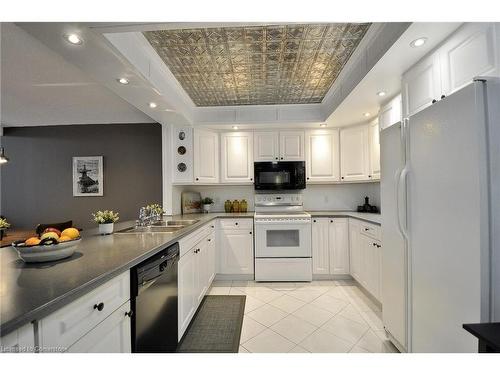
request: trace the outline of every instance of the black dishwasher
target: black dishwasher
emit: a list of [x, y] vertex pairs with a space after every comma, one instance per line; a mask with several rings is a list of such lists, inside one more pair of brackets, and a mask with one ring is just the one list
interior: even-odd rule
[[132, 351], [137, 353], [144, 352], [150, 353], [165, 352], [175, 352], [178, 341], [178, 287], [177, 280], [179, 253], [179, 247], [177, 243], [161, 251], [152, 257], [142, 262], [131, 270], [131, 300], [133, 313], [132, 318]]

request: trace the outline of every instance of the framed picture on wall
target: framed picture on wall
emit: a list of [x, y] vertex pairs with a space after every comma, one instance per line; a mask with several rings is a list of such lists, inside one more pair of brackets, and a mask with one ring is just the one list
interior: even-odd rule
[[103, 196], [103, 156], [77, 156], [73, 158], [73, 196], [83, 197], [84, 196]]

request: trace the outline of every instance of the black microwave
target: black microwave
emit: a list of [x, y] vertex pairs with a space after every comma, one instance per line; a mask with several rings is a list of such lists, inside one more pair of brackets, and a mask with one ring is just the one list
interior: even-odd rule
[[254, 184], [255, 190], [296, 190], [305, 189], [306, 185], [305, 168], [305, 161], [278, 161], [276, 162], [254, 162]]

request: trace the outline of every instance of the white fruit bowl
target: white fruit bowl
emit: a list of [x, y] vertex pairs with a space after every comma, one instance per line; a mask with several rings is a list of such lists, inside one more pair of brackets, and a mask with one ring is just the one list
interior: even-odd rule
[[60, 244], [27, 246], [26, 245], [13, 243], [12, 245], [16, 250], [19, 256], [24, 262], [29, 263], [48, 262], [63, 259], [72, 256], [81, 241], [81, 238], [73, 240], [59, 243]]

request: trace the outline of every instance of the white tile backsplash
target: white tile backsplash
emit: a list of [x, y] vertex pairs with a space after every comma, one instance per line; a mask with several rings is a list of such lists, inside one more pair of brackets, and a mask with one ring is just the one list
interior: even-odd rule
[[[380, 184], [376, 182], [374, 183], [361, 183], [322, 185], [308, 185], [306, 189], [302, 191], [304, 199], [304, 206], [306, 210], [356, 210], [357, 206], [364, 204], [364, 196], [370, 197], [370, 204], [380, 206]], [[173, 214], [180, 213], [180, 201], [182, 191], [196, 191], [201, 193], [202, 197], [209, 197], [213, 198], [215, 202], [213, 208], [215, 212], [224, 211], [224, 203], [226, 200], [243, 199], [247, 200], [249, 212], [254, 210], [254, 196], [255, 192], [252, 185], [242, 186], [213, 185], [215, 186], [174, 186], [172, 190], [173, 192]]]

